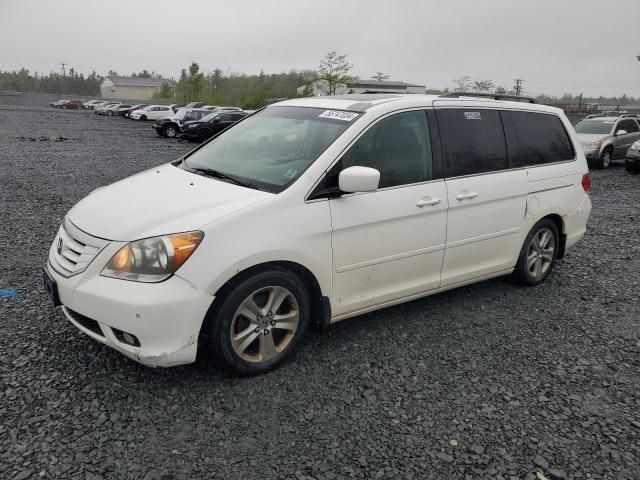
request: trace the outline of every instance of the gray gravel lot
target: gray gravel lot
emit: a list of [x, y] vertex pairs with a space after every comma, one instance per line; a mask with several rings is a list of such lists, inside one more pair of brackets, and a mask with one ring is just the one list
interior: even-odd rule
[[293, 360], [278, 370], [257, 378], [233, 378], [205, 362], [164, 370], [147, 369], [79, 333], [52, 308], [40, 287], [41, 270], [49, 246], [66, 211], [91, 190], [176, 157], [193, 147], [184, 141], [159, 139], [148, 124], [97, 116], [89, 112], [0, 106], [0, 289], [16, 289], [18, 298], [0, 298], [0, 479], [60, 478], [103, 479], [268, 479], [272, 478], [525, 479], [639, 479], [640, 471], [640, 176], [630, 176], [621, 168], [593, 172], [593, 214], [586, 238], [561, 262], [547, 283], [537, 288], [518, 288], [505, 279], [485, 282], [371, 314], [333, 326], [328, 332], [311, 337]]

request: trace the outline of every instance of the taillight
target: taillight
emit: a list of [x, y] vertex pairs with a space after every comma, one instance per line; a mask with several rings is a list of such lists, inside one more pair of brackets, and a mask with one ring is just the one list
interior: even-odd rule
[[585, 193], [589, 193], [591, 188], [591, 173], [587, 173], [583, 175], [582, 180], [582, 186], [585, 192]]

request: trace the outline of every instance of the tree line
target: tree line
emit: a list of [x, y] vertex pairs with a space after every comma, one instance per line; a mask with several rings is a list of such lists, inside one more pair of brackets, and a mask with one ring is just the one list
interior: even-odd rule
[[[324, 56], [315, 70], [298, 70], [292, 69], [287, 72], [266, 74], [262, 70], [259, 74], [225, 73], [218, 67], [210, 73], [203, 72], [197, 62], [192, 62], [188, 67], [181, 70], [178, 80], [164, 84], [154, 97], [159, 100], [186, 103], [198, 101], [216, 105], [234, 105], [249, 109], [259, 108], [275, 100], [312, 95], [316, 91], [330, 95], [335, 93], [338, 87], [355, 81], [359, 78], [351, 74], [353, 67], [345, 55], [340, 55], [334, 50]], [[0, 71], [0, 91], [7, 90], [89, 96], [99, 96], [102, 77], [94, 71], [89, 75], [78, 74], [72, 67], [66, 75], [53, 72], [45, 75], [33, 74], [23, 67], [18, 71], [6, 72]], [[594, 103], [621, 106], [640, 103], [640, 99], [630, 96], [584, 97], [566, 93], [561, 98], [544, 95], [537, 96], [539, 103]], [[488, 92], [503, 94], [515, 94], [515, 88], [507, 88], [489, 79], [475, 79], [469, 76], [463, 76], [452, 80], [455, 91]], [[142, 78], [163, 78], [157, 72], [144, 69], [128, 76]], [[391, 76], [379, 70], [369, 78], [386, 81]], [[450, 89], [427, 88], [425, 93], [434, 94], [448, 93]], [[109, 70], [107, 76], [119, 76], [115, 70]], [[300, 95], [296, 89], [305, 87]]]

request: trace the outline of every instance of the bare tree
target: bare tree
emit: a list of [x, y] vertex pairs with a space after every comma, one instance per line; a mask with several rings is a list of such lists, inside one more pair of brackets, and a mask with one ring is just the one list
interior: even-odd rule
[[389, 79], [390, 77], [390, 75], [383, 73], [385, 72], [378, 71], [378, 72], [370, 78], [380, 81], [384, 81]]
[[345, 55], [338, 55], [335, 50], [330, 52], [322, 59], [318, 68], [318, 76], [317, 80], [324, 80], [326, 83], [328, 95], [334, 95], [337, 87], [341, 84], [345, 84], [353, 79], [348, 74], [353, 67], [353, 65], [348, 62]]
[[493, 91], [495, 86], [493, 81], [491, 80], [480, 80], [476, 79], [473, 83], [473, 90], [477, 92], [489, 92]]
[[453, 80], [454, 85], [456, 86], [456, 90], [464, 92], [465, 91], [470, 91], [473, 87], [473, 82], [470, 76], [464, 76]]

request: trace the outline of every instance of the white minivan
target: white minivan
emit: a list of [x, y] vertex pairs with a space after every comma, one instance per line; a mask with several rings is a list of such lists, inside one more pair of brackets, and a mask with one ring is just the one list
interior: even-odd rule
[[467, 284], [509, 274], [525, 285], [538, 285], [549, 276], [557, 260], [584, 235], [591, 208], [589, 196], [590, 178], [585, 157], [571, 125], [560, 109], [534, 104], [481, 98], [386, 94], [303, 98], [281, 102], [256, 112], [181, 158], [94, 191], [69, 210], [52, 245], [44, 273], [44, 287], [69, 320], [85, 334], [148, 366], [169, 366], [193, 362], [199, 349], [213, 352], [230, 370], [247, 375], [264, 372], [281, 363], [299, 344], [313, 324], [325, 327], [330, 323]]

